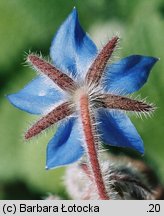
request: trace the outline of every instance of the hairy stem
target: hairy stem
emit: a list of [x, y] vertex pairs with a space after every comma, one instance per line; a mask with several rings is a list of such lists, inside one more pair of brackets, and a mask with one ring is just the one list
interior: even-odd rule
[[109, 199], [109, 197], [107, 195], [106, 189], [104, 183], [101, 172], [97, 154], [97, 140], [94, 134], [93, 117], [91, 117], [91, 113], [90, 113], [88, 97], [87, 95], [82, 95], [80, 99], [80, 112], [82, 123], [84, 133], [86, 144], [87, 151], [91, 167], [91, 170], [93, 174], [93, 178], [97, 188], [98, 194], [100, 199], [105, 200]]

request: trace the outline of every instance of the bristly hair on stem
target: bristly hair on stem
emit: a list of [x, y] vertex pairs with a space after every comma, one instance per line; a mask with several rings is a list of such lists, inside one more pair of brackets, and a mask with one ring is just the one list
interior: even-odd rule
[[89, 163], [91, 167], [91, 171], [93, 176], [94, 182], [97, 186], [97, 192], [99, 195], [100, 199], [106, 200], [110, 198], [109, 197], [107, 194], [104, 182], [103, 180], [97, 153], [98, 144], [95, 135], [96, 130], [94, 122], [94, 117], [92, 117], [92, 113], [91, 115], [89, 104], [88, 97], [87, 95], [82, 95], [80, 100], [80, 104], [81, 120], [84, 134], [86, 145], [86, 151], [88, 155], [89, 161]]

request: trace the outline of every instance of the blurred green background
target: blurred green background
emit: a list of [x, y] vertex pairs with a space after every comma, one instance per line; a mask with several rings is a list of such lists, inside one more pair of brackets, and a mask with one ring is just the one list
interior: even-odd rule
[[153, 117], [142, 120], [133, 116], [132, 118], [144, 141], [146, 151], [145, 158], [149, 158], [149, 163], [154, 165], [162, 181], [164, 180], [164, 111], [164, 63], [163, 59], [164, 55], [164, 0], [102, 0], [98, 1], [94, 0], [80, 0], [78, 1], [68, 0], [2, 0], [0, 2], [0, 107], [0, 199], [39, 199], [43, 198], [50, 193], [61, 195], [66, 198], [65, 189], [62, 182], [64, 170], [62, 168], [50, 171], [45, 171], [45, 158], [46, 146], [54, 131], [47, 132], [46, 136], [42, 136], [28, 143], [24, 142], [22, 136], [28, 125], [35, 118], [11, 106], [4, 96], [5, 94], [14, 93], [20, 89], [35, 76], [35, 72], [23, 65], [24, 61], [25, 53], [31, 51], [38, 52], [42, 52], [43, 56], [48, 56], [50, 44], [54, 34], [57, 29], [71, 11], [75, 4], [78, 9], [81, 25], [87, 31], [100, 47], [109, 37], [115, 33], [119, 32], [122, 38], [120, 46], [119, 57], [122, 57], [133, 54], [141, 54], [159, 57], [161, 59], [154, 68], [149, 78], [149, 82], [145, 85], [139, 93], [144, 97], [148, 96], [148, 101], [155, 103], [158, 108]]

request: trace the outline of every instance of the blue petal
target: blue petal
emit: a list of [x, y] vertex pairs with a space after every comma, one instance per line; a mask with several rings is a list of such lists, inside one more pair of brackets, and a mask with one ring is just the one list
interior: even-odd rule
[[107, 91], [114, 91], [118, 90], [119, 92], [123, 94], [127, 94], [132, 93], [138, 90], [144, 85], [148, 78], [150, 71], [153, 66], [159, 59], [152, 57], [143, 56], [139, 55], [133, 55], [128, 57], [124, 58], [117, 62], [113, 64], [111, 64], [107, 70], [105, 80], [105, 86], [104, 86]]
[[78, 136], [77, 135], [77, 127], [78, 129], [77, 120], [74, 119], [76, 118], [72, 118], [62, 125], [58, 127], [57, 131], [54, 136], [50, 141], [47, 147], [47, 157], [46, 168], [49, 169], [54, 168], [60, 166], [66, 165], [74, 162], [81, 158], [81, 157], [83, 154], [83, 148], [81, 144], [81, 142]]
[[144, 149], [143, 142], [137, 131], [128, 117], [124, 114], [120, 112], [116, 112], [116, 113], [101, 109], [99, 112], [99, 118], [100, 122], [99, 127], [99, 131], [101, 135], [102, 141], [106, 144], [121, 147], [127, 147], [132, 148], [138, 151], [142, 154], [144, 153]]
[[55, 103], [59, 102], [63, 97], [62, 93], [56, 90], [54, 85], [52, 81], [40, 76], [38, 77], [32, 81], [21, 90], [17, 93], [9, 95], [7, 97], [12, 104], [18, 108], [32, 114], [41, 114], [45, 113], [51, 108], [55, 105]]
[[65, 72], [68, 72], [72, 74], [76, 74], [76, 72], [80, 72], [82, 73], [87, 70], [92, 60], [95, 56], [97, 52], [97, 49], [95, 45], [92, 41], [83, 30], [80, 25], [78, 19], [78, 15], [76, 9], [74, 8], [72, 12], [61, 26], [53, 40], [50, 50], [50, 54], [54, 64], [61, 70]]

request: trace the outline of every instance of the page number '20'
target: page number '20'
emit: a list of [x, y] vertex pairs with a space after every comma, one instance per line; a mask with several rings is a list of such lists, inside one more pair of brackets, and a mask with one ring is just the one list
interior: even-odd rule
[[148, 211], [146, 212], [160, 212], [160, 204], [149, 204], [149, 208], [150, 207]]

